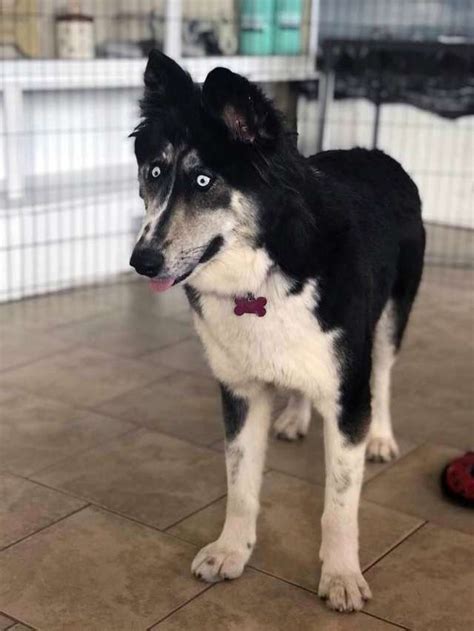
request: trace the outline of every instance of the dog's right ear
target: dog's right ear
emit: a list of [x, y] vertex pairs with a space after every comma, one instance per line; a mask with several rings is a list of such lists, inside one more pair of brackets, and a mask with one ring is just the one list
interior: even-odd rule
[[143, 117], [148, 117], [158, 110], [168, 107], [178, 107], [189, 103], [193, 96], [194, 90], [194, 85], [191, 76], [173, 60], [158, 50], [154, 50], [150, 53], [144, 76], [145, 90], [143, 99], [140, 103]]

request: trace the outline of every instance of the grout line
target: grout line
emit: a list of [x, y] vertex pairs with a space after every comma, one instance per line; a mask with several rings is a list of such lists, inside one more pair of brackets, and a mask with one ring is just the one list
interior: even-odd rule
[[411, 631], [411, 629], [393, 621], [384, 618], [368, 612], [364, 610], [361, 610], [361, 614], [362, 613], [370, 617], [388, 624], [397, 628], [401, 629], [405, 631]]
[[[195, 338], [191, 332], [188, 336], [181, 338], [172, 342], [165, 343], [164, 345], [145, 351], [141, 354], [134, 357], [135, 359], [149, 362], [154, 365], [158, 364], [162, 366], [161, 362], [150, 361], [147, 356], [163, 351], [168, 350], [173, 346], [178, 345], [184, 342], [187, 342]], [[159, 318], [160, 320], [167, 319], [176, 324], [182, 325], [183, 326], [187, 326], [179, 321], [177, 321], [173, 318]]]
[[17, 540], [1, 548], [0, 547], [0, 552], [2, 553], [10, 548], [15, 546], [20, 543], [57, 524], [82, 511], [91, 505], [88, 503], [79, 508], [63, 516], [52, 522]]
[[[53, 491], [58, 491], [66, 496], [86, 502], [82, 507], [62, 517], [48, 525], [13, 543], [0, 550], [0, 552], [30, 536], [39, 532], [86, 508], [95, 508], [132, 522], [166, 536], [171, 539], [177, 540], [192, 546], [195, 550], [198, 546], [198, 544], [168, 532], [166, 530], [176, 524], [172, 524], [162, 529], [155, 525], [143, 521], [130, 515], [119, 511], [94, 500], [66, 491], [58, 489], [41, 482], [37, 482], [35, 479], [24, 478], [24, 479]], [[202, 507], [202, 509], [226, 496], [223, 495]], [[189, 515], [180, 519], [177, 523], [183, 520], [201, 510], [201, 507]]]
[[389, 549], [385, 552], [379, 557], [365, 568], [364, 568], [363, 572], [364, 574], [372, 568], [395, 550], [407, 540], [429, 523], [428, 520], [423, 520], [422, 523], [413, 528], [410, 532]]
[[[101, 415], [108, 418], [113, 421], [117, 421], [129, 424], [133, 426], [131, 429], [123, 433], [112, 436], [109, 440], [113, 440], [115, 438], [135, 430], [143, 430], [163, 435], [176, 440], [181, 441], [189, 445], [209, 451], [209, 454], [223, 453], [218, 450], [214, 449], [209, 445], [212, 443], [202, 443], [188, 439], [148, 425], [140, 424], [136, 421], [129, 420], [99, 408], [86, 407], [83, 406], [76, 408], [85, 412]], [[213, 443], [222, 439], [213, 439]], [[113, 398], [104, 403], [108, 403], [114, 400]], [[152, 382], [155, 383], [159, 383], [159, 380]], [[167, 379], [170, 375], [166, 375]], [[146, 387], [153, 384], [148, 384]], [[100, 445], [105, 444], [101, 442]]]
[[[70, 346], [66, 345], [63, 349], [37, 357], [28, 361], [23, 362], [4, 368], [0, 368], [0, 374], [4, 377], [8, 379], [8, 373], [18, 370], [42, 361], [50, 359], [62, 354], [70, 352], [79, 346], [73, 342]], [[22, 386], [18, 386], [15, 384], [9, 384], [13, 387], [17, 387], [21, 389], [25, 392], [32, 394], [37, 394], [37, 393]], [[26, 335], [30, 333], [30, 331], [25, 331]]]
[[30, 629], [32, 629], [32, 631], [36, 631], [36, 629], [27, 623], [17, 619], [13, 616], [9, 614], [2, 610], [0, 613], [2, 615], [5, 617], [10, 619], [12, 624], [6, 627], [2, 627], [2, 631], [8, 631], [10, 630], [18, 624], [22, 625], [29, 628]]
[[[82, 348], [88, 348], [92, 350], [98, 350], [107, 354], [114, 358], [129, 360], [139, 362], [141, 361], [145, 363], [149, 366], [158, 366], [158, 364], [146, 358], [146, 355], [161, 351], [167, 350], [171, 347], [178, 343], [190, 340], [194, 336], [190, 336], [168, 343], [163, 346], [156, 347], [137, 355], [133, 355], [118, 353], [110, 350], [106, 350], [87, 344], [87, 342], [78, 344]], [[57, 338], [61, 340], [65, 338]]]
[[[169, 537], [178, 538], [152, 524], [144, 522], [128, 514], [119, 511], [99, 502], [72, 492], [63, 490], [32, 478], [18, 476], [32, 483], [37, 484], [49, 490], [59, 492], [71, 498], [83, 501], [86, 505], [69, 514], [73, 514], [84, 508], [97, 508], [133, 522], [145, 527], [150, 528], [159, 533], [168, 535]], [[57, 521], [61, 521], [61, 518]]]
[[[383, 468], [377, 473], [369, 479], [364, 481], [362, 487], [362, 491], [371, 482], [376, 479], [383, 474], [388, 472], [394, 467], [405, 460], [409, 456], [413, 454], [421, 448], [428, 444], [428, 441], [423, 441], [425, 442], [413, 445], [415, 446], [402, 455], [398, 457], [390, 463], [382, 463], [388, 465]], [[413, 442], [411, 438], [406, 438], [411, 442]], [[364, 466], [370, 466], [370, 462]]]
[[[14, 473], [13, 474], [35, 483], [43, 484], [39, 481], [32, 476], [40, 475], [49, 470], [57, 466], [61, 466], [63, 463], [71, 461], [71, 459], [81, 456], [94, 449], [103, 448], [112, 441], [133, 433], [138, 432], [141, 428], [130, 423], [132, 427], [124, 431], [104, 439], [104, 441], [100, 441], [94, 445], [82, 448], [78, 451], [75, 451], [67, 455], [52, 463], [23, 475]], [[115, 421], [119, 419], [111, 418], [110, 421]], [[71, 493], [63, 491], [63, 492], [68, 495]], [[47, 487], [51, 489], [55, 487]], [[43, 486], [47, 486], [44, 483]]]
[[[257, 572], [265, 575], [282, 582], [309, 593], [319, 599], [317, 592], [317, 588], [314, 590], [285, 578], [274, 574], [268, 571], [249, 564], [245, 567], [247, 567]], [[392, 625], [398, 628], [404, 629], [406, 631], [410, 631], [409, 629], [396, 623], [367, 612], [364, 610], [355, 613], [360, 613], [382, 621]], [[340, 615], [336, 611], [334, 615]]]
[[197, 594], [185, 602], [178, 606], [170, 612], [160, 619], [148, 627], [147, 627], [146, 631], [151, 631], [155, 627], [156, 627], [164, 621], [170, 617], [178, 611], [202, 595], [214, 586], [219, 583], [211, 583], [206, 586]]
[[165, 528], [162, 532], [166, 532], [172, 528], [203, 510], [220, 501], [228, 495], [225, 493], [210, 502], [195, 510], [184, 517], [178, 520]]
[[15, 477], [30, 483], [34, 485], [37, 485], [65, 496], [70, 499], [75, 499], [83, 501], [89, 504], [89, 500], [76, 495], [68, 491], [50, 486], [42, 482], [30, 477], [26, 475], [16, 473], [12, 471], [4, 470], [0, 471], [0, 475], [5, 474], [15, 478]]

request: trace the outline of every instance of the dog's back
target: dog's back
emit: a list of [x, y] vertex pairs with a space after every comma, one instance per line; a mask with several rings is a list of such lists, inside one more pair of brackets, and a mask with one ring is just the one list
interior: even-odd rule
[[[362, 264], [366, 275], [370, 277], [373, 294], [374, 323], [379, 319], [381, 311], [389, 298], [393, 300], [396, 313], [396, 345], [400, 345], [410, 309], [418, 288], [422, 273], [425, 242], [425, 233], [421, 217], [421, 202], [416, 185], [400, 164], [382, 151], [356, 148], [349, 150], [335, 150], [322, 152], [308, 158], [309, 164], [324, 178], [326, 203], [334, 213], [344, 215], [344, 225], [349, 226], [355, 245], [364, 254]], [[354, 257], [360, 262], [360, 251]]]

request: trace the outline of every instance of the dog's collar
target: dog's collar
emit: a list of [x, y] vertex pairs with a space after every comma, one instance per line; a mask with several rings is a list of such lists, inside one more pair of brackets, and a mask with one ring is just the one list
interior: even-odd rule
[[235, 302], [234, 313], [237, 316], [241, 316], [245, 314], [254, 314], [260, 317], [266, 316], [266, 309], [267, 299], [264, 297], [255, 297], [253, 293], [249, 293], [245, 297], [234, 296], [234, 304]]

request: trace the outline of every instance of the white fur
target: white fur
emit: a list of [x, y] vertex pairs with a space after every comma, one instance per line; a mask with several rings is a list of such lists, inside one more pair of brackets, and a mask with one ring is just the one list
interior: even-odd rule
[[268, 387], [254, 385], [239, 391], [240, 396], [245, 396], [249, 403], [249, 408], [247, 418], [242, 429], [231, 443], [226, 444], [226, 462], [228, 486], [228, 497], [225, 523], [221, 534], [218, 539], [201, 549], [192, 563], [192, 573], [207, 581], [213, 582], [228, 578], [235, 578], [240, 576], [252, 552], [256, 539], [256, 522], [259, 509], [259, 498], [271, 412], [272, 394]]
[[276, 436], [291, 441], [293, 441], [306, 435], [308, 431], [311, 419], [312, 406], [310, 399], [298, 392], [293, 392], [290, 396], [287, 405], [276, 420], [274, 424], [273, 430]]
[[373, 363], [371, 384], [372, 396], [372, 418], [367, 447], [367, 459], [377, 461], [389, 461], [398, 455], [399, 451], [393, 434], [390, 411], [390, 390], [391, 370], [395, 361], [395, 348], [393, 340], [394, 327], [393, 304], [389, 300], [377, 324], [375, 334], [372, 358]]
[[321, 597], [326, 599], [330, 607], [339, 611], [356, 611], [362, 608], [364, 600], [371, 597], [371, 592], [361, 573], [358, 550], [358, 508], [364, 467], [365, 441], [355, 446], [347, 444], [337, 425], [337, 418], [327, 415], [324, 419], [324, 430], [326, 475], [325, 498], [324, 510], [321, 522], [322, 526], [322, 540], [320, 550], [320, 557], [323, 563], [318, 593]]
[[[318, 297], [316, 281], [307, 282], [302, 291], [294, 295], [288, 293], [289, 283], [282, 274], [272, 268], [270, 260], [264, 251], [234, 242], [193, 277], [192, 285], [201, 292], [200, 303], [203, 315], [195, 315], [195, 325], [204, 345], [212, 368], [218, 379], [228, 385], [233, 392], [250, 400], [249, 415], [242, 430], [227, 448], [227, 470], [231, 472], [237, 449], [242, 448], [243, 454], [236, 485], [230, 483], [226, 521], [221, 536], [198, 553], [192, 567], [193, 572], [210, 581], [239, 576], [251, 553], [246, 543], [255, 542], [255, 526], [258, 510], [258, 498], [269, 420], [268, 385], [294, 390], [299, 394], [292, 400], [284, 424], [288, 427], [288, 415], [297, 413], [304, 432], [309, 422], [311, 404], [317, 407], [325, 420], [325, 442], [327, 458], [327, 482], [321, 551], [323, 562], [320, 592], [332, 608], [343, 610], [360, 609], [364, 598], [370, 597], [370, 591], [361, 573], [358, 557], [358, 538], [357, 515], [364, 460], [365, 444], [348, 446], [338, 427], [340, 377], [338, 357], [335, 344], [339, 331], [322, 331], [314, 312]], [[263, 319], [249, 313], [238, 318], [233, 312], [235, 297], [249, 292], [267, 298], [267, 312]]]
[[[314, 282], [308, 282], [299, 295], [287, 295], [289, 283], [278, 273], [271, 273], [265, 277], [264, 270], [268, 268], [268, 260], [264, 254], [246, 253], [245, 261], [251, 261], [257, 276], [263, 275], [265, 280], [258, 286], [257, 278], [252, 276], [242, 263], [243, 256], [237, 262], [230, 264], [227, 257], [219, 268], [223, 277], [215, 280], [216, 292], [220, 288], [231, 287], [232, 294], [202, 293], [201, 300], [203, 318], [195, 317], [196, 329], [204, 343], [212, 369], [220, 380], [233, 387], [259, 381], [307, 393], [311, 400], [318, 399], [323, 406], [326, 400], [334, 401], [338, 396], [339, 381], [338, 368], [334, 347], [337, 332], [323, 332], [313, 312], [317, 292]], [[246, 290], [267, 298], [267, 312], [263, 319], [249, 313], [237, 318], [233, 312], [235, 295], [245, 295], [238, 272], [247, 279]], [[203, 291], [210, 279], [202, 280], [205, 270], [192, 283], [199, 291]], [[229, 256], [237, 256], [234, 250]]]

